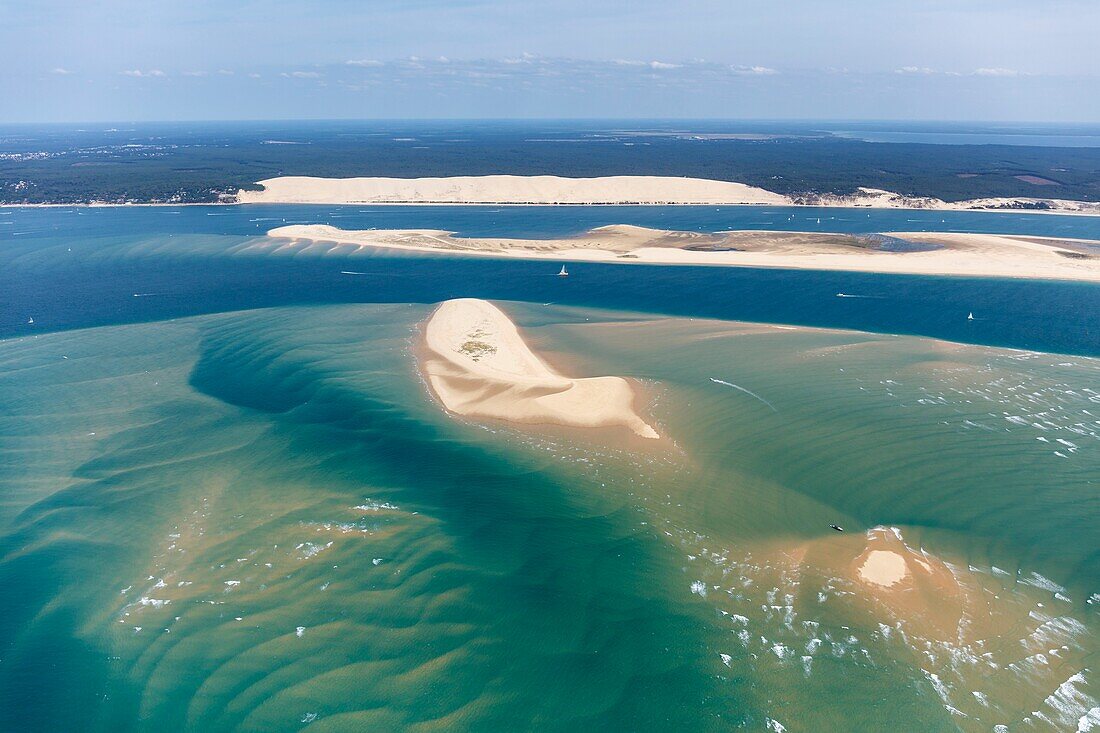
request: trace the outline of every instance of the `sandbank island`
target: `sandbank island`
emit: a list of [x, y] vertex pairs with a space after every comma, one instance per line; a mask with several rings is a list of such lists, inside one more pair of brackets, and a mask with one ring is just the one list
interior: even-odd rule
[[573, 237], [554, 239], [464, 238], [442, 230], [343, 230], [327, 225], [292, 225], [269, 230], [269, 239], [250, 244], [248, 248], [292, 252], [305, 250], [334, 255], [352, 255], [375, 248], [403, 249], [445, 254], [647, 264], [741, 266], [926, 275], [1033, 278], [1100, 282], [1100, 243], [1082, 240], [983, 234], [939, 233], [895, 233], [860, 235], [762, 231], [721, 232], [712, 234], [658, 230], [620, 225], [601, 227]]
[[432, 390], [446, 409], [459, 415], [533, 424], [548, 424], [576, 427], [624, 427], [641, 437], [655, 439], [660, 436], [633, 410], [634, 394], [629, 382], [621, 377], [570, 378], [557, 373], [530, 350], [512, 321], [495, 305], [481, 299], [459, 299], [442, 302], [424, 327], [424, 345], [427, 353], [422, 366]]

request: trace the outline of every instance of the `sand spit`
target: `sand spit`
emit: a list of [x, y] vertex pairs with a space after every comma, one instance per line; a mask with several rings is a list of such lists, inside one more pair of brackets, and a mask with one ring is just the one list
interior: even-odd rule
[[569, 178], [557, 176], [529, 176], [492, 175], [457, 177], [404, 179], [400, 178], [352, 178], [340, 179], [290, 176], [268, 179], [258, 182], [265, 187], [260, 191], [241, 191], [238, 195], [238, 203], [316, 203], [489, 204], [784, 204], [788, 202], [784, 196], [740, 183], [690, 178], [651, 176], [612, 176], [592, 178]]
[[547, 240], [455, 237], [451, 232], [436, 230], [343, 230], [327, 225], [292, 225], [269, 230], [268, 237], [298, 242], [277, 244], [280, 250], [307, 247], [337, 254], [348, 254], [374, 247], [486, 256], [631, 263], [763, 267], [904, 274], [1035, 278], [1100, 282], [1100, 253], [1093, 242], [1002, 235], [946, 233], [890, 233], [882, 235], [860, 235], [762, 231], [741, 231], [710, 234], [664, 231], [621, 225], [601, 227], [575, 237]]
[[660, 436], [633, 410], [634, 394], [629, 381], [620, 377], [571, 378], [558, 374], [529, 349], [512, 321], [495, 305], [481, 299], [457, 299], [443, 302], [432, 315], [424, 330], [424, 343], [429, 354], [422, 365], [432, 389], [447, 410], [460, 415], [504, 420], [517, 423], [558, 425], [576, 427], [625, 427], [641, 437], [655, 439]]

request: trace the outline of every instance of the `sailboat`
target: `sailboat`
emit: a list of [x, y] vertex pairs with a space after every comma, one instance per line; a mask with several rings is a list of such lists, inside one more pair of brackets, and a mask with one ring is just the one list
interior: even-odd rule
[[967, 320], [969, 321], [973, 321], [974, 319], [974, 315], [971, 311], [968, 315]]
[[28, 325], [30, 325], [34, 324], [34, 321], [33, 317], [30, 317], [27, 322]]
[[570, 274], [568, 273], [565, 265], [563, 265], [559, 273], [558, 272], [558, 276], [562, 277], [566, 277]]

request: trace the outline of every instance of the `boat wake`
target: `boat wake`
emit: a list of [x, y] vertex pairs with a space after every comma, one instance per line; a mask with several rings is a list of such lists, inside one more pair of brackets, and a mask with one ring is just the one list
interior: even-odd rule
[[722, 380], [711, 377], [709, 380], [715, 383], [730, 387], [745, 393], [766, 405], [774, 412], [778, 412], [777, 408], [768, 401], [751, 391], [738, 385]]

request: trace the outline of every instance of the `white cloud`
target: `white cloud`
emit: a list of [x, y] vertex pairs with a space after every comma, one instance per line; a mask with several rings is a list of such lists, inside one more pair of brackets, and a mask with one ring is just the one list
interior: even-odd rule
[[186, 77], [203, 77], [207, 75], [207, 72], [203, 71], [185, 71], [181, 74]]
[[51, 73], [57, 75], [71, 75], [73, 72], [67, 69], [61, 67], [57, 67], [53, 69], [52, 68]]
[[361, 59], [359, 60], [349, 60], [345, 62], [345, 65], [359, 67], [375, 67], [384, 65], [381, 61], [370, 59]]
[[976, 69], [973, 73], [978, 76], [1003, 77], [1012, 77], [1019, 76], [1021, 73], [1013, 69], [998, 67], [993, 67], [991, 68], [982, 68]]
[[138, 78], [162, 78], [168, 76], [164, 71], [157, 69], [153, 69], [146, 71], [138, 69], [133, 69], [131, 70], [124, 70], [120, 72], [121, 75]]
[[928, 67], [905, 66], [894, 70], [894, 74], [913, 75], [928, 75], [937, 74], [936, 70]]
[[294, 71], [289, 73], [285, 72], [281, 73], [281, 76], [288, 78], [305, 79], [315, 79], [324, 76], [320, 73], [311, 71]]
[[680, 64], [669, 63], [658, 61], [652, 61], [648, 64], [651, 69], [658, 70], [664, 70], [680, 68]]
[[734, 74], [749, 75], [774, 75], [779, 73], [777, 70], [772, 68], [758, 65], [752, 66], [731, 66], [730, 69]]
[[220, 75], [226, 76], [230, 76], [234, 75], [235, 72], [231, 70], [223, 69], [219, 69], [217, 73]]
[[249, 72], [248, 77], [253, 79], [257, 79], [261, 78], [261, 74], [257, 73], [250, 73]]

